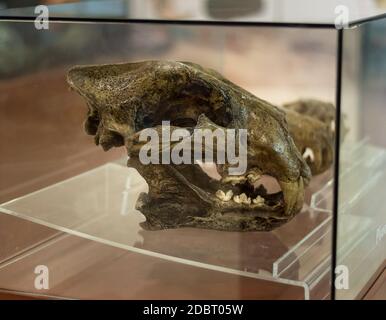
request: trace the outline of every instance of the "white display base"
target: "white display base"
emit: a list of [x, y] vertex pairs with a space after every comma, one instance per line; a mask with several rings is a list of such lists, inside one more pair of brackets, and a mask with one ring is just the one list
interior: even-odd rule
[[74, 235], [150, 256], [202, 268], [249, 277], [258, 278], [287, 283], [305, 288], [305, 298], [311, 298], [310, 286], [314, 280], [309, 283], [309, 275], [329, 256], [330, 242], [325, 236], [330, 226], [330, 214], [328, 210], [317, 212], [305, 205], [303, 211], [287, 224], [271, 232], [229, 232], [191, 228], [185, 228], [154, 231], [146, 231], [139, 224], [145, 220], [143, 215], [135, 209], [135, 202], [140, 192], [147, 192], [147, 184], [137, 171], [116, 163], [109, 163], [95, 169], [6, 203], [0, 206], [2, 212]]

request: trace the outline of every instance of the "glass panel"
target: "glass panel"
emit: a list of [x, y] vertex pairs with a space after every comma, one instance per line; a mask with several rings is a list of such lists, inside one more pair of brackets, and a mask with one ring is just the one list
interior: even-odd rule
[[[141, 223], [145, 219], [134, 207], [140, 191], [147, 191], [147, 186], [136, 170], [126, 168], [125, 148], [115, 148], [106, 152], [95, 146], [93, 138], [85, 134], [82, 124], [86, 114], [86, 103], [74, 92], [69, 91], [65, 78], [69, 67], [78, 64], [109, 63], [126, 61], [157, 60], [191, 61], [216, 70], [248, 91], [278, 106], [300, 98], [314, 98], [332, 102], [335, 96], [335, 64], [336, 30], [288, 28], [251, 28], [215, 26], [149, 24], [51, 23], [49, 30], [36, 30], [30, 22], [1, 22], [1, 29], [6, 49], [3, 53], [0, 74], [1, 107], [0, 199], [2, 212], [29, 221], [24, 230], [20, 225], [0, 230], [0, 240], [14, 241], [0, 257], [0, 286], [11, 289], [37, 292], [30, 282], [12, 281], [13, 265], [27, 275], [32, 264], [47, 253], [55, 267], [62, 260], [53, 253], [59, 237], [65, 237], [66, 233], [104, 244], [169, 265], [176, 264], [192, 267], [191, 272], [199, 274], [207, 270], [242, 279], [268, 280], [272, 283], [300, 288], [305, 299], [328, 298], [331, 254], [331, 218], [332, 194], [331, 169], [313, 177], [305, 193], [304, 205], [300, 213], [288, 223], [270, 232], [232, 232], [187, 228], [153, 231], [143, 230]], [[88, 265], [82, 259], [62, 280], [78, 276]], [[70, 293], [58, 284], [50, 289], [49, 294], [62, 296]], [[72, 297], [87, 297], [87, 284], [78, 291]], [[139, 263], [126, 266], [125, 271], [142, 269]], [[90, 297], [102, 296], [102, 292], [91, 292]], [[48, 228], [32, 228], [36, 223]]]
[[[343, 125], [342, 130], [343, 139], [341, 143], [338, 222], [337, 264], [348, 268], [349, 273], [348, 286], [336, 291], [336, 298], [341, 299], [348, 299], [359, 298], [370, 281], [384, 262], [386, 257], [386, 217], [385, 212], [386, 200], [385, 196], [386, 184], [386, 144], [385, 140], [386, 128], [385, 100], [386, 96], [386, 41], [384, 36], [386, 31], [386, 19], [366, 23], [354, 29], [344, 30], [343, 35], [343, 71], [342, 104]], [[342, 285], [346, 283], [341, 277]], [[352, 149], [358, 150], [353, 154]]]
[[[170, 0], [103, 0], [97, 1], [82, 1], [75, 3], [56, 5], [50, 5], [50, 18], [106, 19], [116, 20], [123, 19], [191, 21], [222, 21], [230, 23], [243, 22], [285, 24], [298, 24], [321, 25], [334, 27], [337, 14], [347, 12], [348, 22], [353, 23], [357, 21], [370, 19], [378, 15], [385, 14], [386, 9], [383, 1], [365, 0], [329, 0], [313, 2], [306, 0], [203, 0], [188, 1]], [[9, 9], [0, 13], [2, 16], [36, 17], [33, 1], [30, 8]]]

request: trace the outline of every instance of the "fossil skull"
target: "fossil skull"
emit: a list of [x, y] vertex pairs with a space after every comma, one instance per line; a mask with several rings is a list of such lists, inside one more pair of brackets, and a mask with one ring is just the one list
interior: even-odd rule
[[[105, 150], [124, 145], [129, 156], [128, 165], [137, 169], [149, 185], [149, 192], [141, 194], [135, 206], [146, 216], [145, 229], [159, 229], [181, 227], [197, 227], [233, 231], [270, 230], [286, 222], [299, 212], [303, 205], [304, 189], [310, 180], [310, 170], [295, 145], [288, 131], [285, 112], [232, 83], [213, 70], [204, 68], [194, 63], [163, 61], [144, 61], [146, 62], [72, 67], [67, 78], [69, 85], [87, 101], [88, 112], [85, 128], [87, 133], [95, 136], [95, 142]], [[196, 128], [215, 129], [247, 129], [247, 168], [243, 175], [230, 175], [227, 165], [213, 164], [215, 174], [211, 176], [202, 164], [142, 164], [138, 153], [145, 142], [139, 141], [139, 134], [148, 127], [161, 131], [161, 122], [170, 121], [172, 131], [178, 128], [186, 128], [191, 131]], [[271, 193], [261, 182], [266, 175], [276, 179], [281, 190]]]

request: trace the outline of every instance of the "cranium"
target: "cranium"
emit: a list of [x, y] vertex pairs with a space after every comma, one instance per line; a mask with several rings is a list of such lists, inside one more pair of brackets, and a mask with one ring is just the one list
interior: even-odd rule
[[[310, 168], [313, 175], [319, 174], [330, 168], [333, 162], [333, 157], [335, 137], [335, 107], [330, 103], [314, 99], [303, 99], [284, 104], [283, 107], [287, 115], [287, 119], [291, 136], [292, 136], [297, 147], [302, 154]], [[342, 136], [342, 140], [346, 133], [347, 129], [343, 125]]]
[[[310, 180], [310, 170], [295, 145], [289, 133], [284, 112], [266, 101], [260, 99], [229, 81], [213, 70], [188, 62], [147, 61], [143, 62], [108, 65], [76, 66], [68, 72], [68, 84], [85, 99], [89, 108], [85, 129], [87, 133], [95, 136], [95, 142], [107, 150], [114, 146], [125, 146], [129, 157], [128, 166], [135, 167], [149, 184], [149, 192], [140, 195], [135, 207], [146, 216], [145, 229], [159, 229], [181, 227], [197, 227], [233, 231], [270, 230], [286, 222], [299, 212], [303, 205], [304, 189]], [[140, 161], [139, 152], [144, 143], [138, 139], [141, 132], [147, 128], [154, 128], [160, 132], [163, 120], [171, 121], [172, 131], [182, 127], [191, 130], [195, 128], [218, 129], [246, 129], [248, 133], [247, 140], [247, 168], [244, 174], [236, 176], [229, 174], [229, 166], [216, 164], [216, 173], [212, 176], [201, 164], [144, 164]], [[266, 175], [275, 178], [280, 186], [281, 191], [271, 193], [260, 183]]]

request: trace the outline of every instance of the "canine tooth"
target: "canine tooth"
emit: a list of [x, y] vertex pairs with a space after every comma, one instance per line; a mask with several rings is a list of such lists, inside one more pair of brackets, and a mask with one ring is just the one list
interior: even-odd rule
[[253, 203], [256, 204], [263, 204], [265, 201], [266, 200], [262, 197], [258, 195], [254, 200], [253, 198]]
[[309, 159], [311, 160], [309, 161], [314, 162], [315, 158], [315, 157], [314, 153], [312, 149], [307, 147], [304, 153], [303, 154], [303, 159], [311, 158]]
[[233, 195], [233, 191], [231, 190], [230, 190], [225, 193], [225, 197], [224, 197], [223, 201], [227, 201], [231, 200]]
[[225, 198], [225, 194], [222, 190], [218, 190], [215, 195], [221, 200], [223, 200]]
[[233, 201], [237, 203], [241, 203], [240, 196], [239, 195], [235, 195], [233, 198]]
[[284, 203], [285, 207], [284, 211], [287, 216], [295, 214], [300, 209], [300, 205], [302, 205], [304, 198], [304, 184], [303, 179], [301, 176], [297, 181], [285, 182], [279, 181], [283, 194], [284, 198]]

